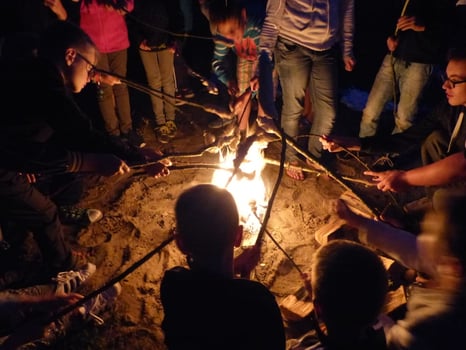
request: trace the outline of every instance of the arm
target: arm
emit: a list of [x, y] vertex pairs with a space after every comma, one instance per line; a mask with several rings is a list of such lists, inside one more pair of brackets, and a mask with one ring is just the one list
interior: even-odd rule
[[441, 186], [466, 179], [466, 159], [463, 152], [458, 152], [439, 161], [425, 166], [405, 171], [401, 171], [397, 170], [381, 172], [380, 173], [369, 171], [364, 172], [365, 175], [373, 176], [373, 181], [377, 183], [378, 190], [387, 191], [401, 191], [411, 186]]
[[342, 45], [343, 59], [345, 66], [345, 71], [352, 71], [356, 62], [355, 61], [353, 51], [354, 27], [354, 0], [345, 0], [342, 4], [343, 7], [342, 12]]
[[406, 267], [427, 273], [432, 273], [430, 266], [423, 263], [419, 257], [419, 253], [417, 239], [415, 235], [411, 233], [394, 227], [381, 221], [367, 218], [356, 214], [350, 210], [342, 200], [336, 200], [334, 208], [337, 216], [346, 221], [347, 224], [358, 229], [358, 237], [361, 243], [372, 247], [383, 252]]
[[268, 0], [266, 10], [266, 16], [262, 28], [261, 32], [259, 48], [259, 52], [265, 51], [269, 57], [270, 60], [272, 61], [273, 54], [278, 36], [280, 27], [280, 20], [284, 13], [285, 9], [285, 0]]

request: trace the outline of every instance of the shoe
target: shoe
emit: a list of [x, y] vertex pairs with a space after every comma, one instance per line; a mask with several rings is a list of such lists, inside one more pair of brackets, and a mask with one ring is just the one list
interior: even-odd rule
[[128, 133], [123, 134], [121, 135], [122, 139], [127, 141], [130, 144], [138, 148], [141, 148], [145, 147], [146, 144], [143, 139], [137, 132], [133, 130], [129, 130]]
[[189, 99], [195, 97], [195, 95], [194, 93], [190, 88], [186, 87], [181, 89], [181, 93], [183, 97]]
[[103, 215], [101, 211], [97, 209], [87, 208], [80, 208], [72, 206], [60, 206], [59, 209], [59, 215], [61, 223], [68, 225], [74, 225], [81, 226], [85, 227], [102, 219]]
[[221, 118], [217, 118], [211, 122], [209, 122], [208, 127], [212, 129], [215, 129], [222, 128], [229, 125], [234, 121], [236, 121], [236, 118], [226, 119]]
[[176, 135], [177, 131], [177, 127], [174, 121], [170, 120], [168, 121], [167, 121], [165, 125], [168, 129], [169, 131], [168, 135], [170, 138], [174, 138]]
[[121, 292], [121, 285], [117, 282], [112, 286], [102, 292], [95, 297], [91, 299], [78, 308], [79, 311], [85, 320], [91, 320], [95, 321], [99, 325], [103, 325], [104, 321], [98, 314], [103, 312], [106, 308], [113, 304], [116, 299]]
[[57, 283], [55, 290], [55, 294], [68, 294], [76, 291], [79, 286], [92, 275], [96, 272], [96, 266], [93, 264], [88, 262], [81, 269], [75, 270], [71, 270], [63, 272], [59, 272], [53, 280]]
[[159, 142], [165, 144], [169, 142], [170, 140], [170, 131], [168, 127], [165, 124], [155, 128], [155, 130], [156, 136]]

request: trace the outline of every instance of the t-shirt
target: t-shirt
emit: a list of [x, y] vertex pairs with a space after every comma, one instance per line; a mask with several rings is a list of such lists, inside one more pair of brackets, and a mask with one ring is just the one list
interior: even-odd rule
[[161, 285], [161, 297], [164, 310], [164, 318], [162, 326], [165, 336], [165, 342], [169, 350], [186, 349], [259, 350], [285, 349], [285, 336], [283, 324], [279, 308], [273, 295], [265, 286], [258, 282], [244, 279], [223, 279], [192, 271], [182, 267], [175, 267], [165, 273]]

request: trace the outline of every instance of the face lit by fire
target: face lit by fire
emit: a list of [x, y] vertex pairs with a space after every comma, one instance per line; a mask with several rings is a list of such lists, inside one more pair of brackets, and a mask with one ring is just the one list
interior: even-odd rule
[[241, 16], [240, 20], [231, 18], [227, 20], [222, 23], [218, 24], [217, 29], [218, 33], [222, 36], [238, 44], [243, 38], [245, 29], [246, 21], [246, 11], [244, 8]]
[[445, 91], [448, 101], [451, 106], [457, 106], [466, 105], [466, 60], [450, 60], [447, 66], [446, 71], [446, 76], [443, 83], [442, 87]]
[[97, 62], [97, 51], [93, 46], [88, 46], [81, 49], [69, 48], [67, 51], [66, 58], [67, 68], [64, 73], [65, 83], [70, 90], [75, 93], [79, 93], [90, 81], [94, 72], [94, 69]]

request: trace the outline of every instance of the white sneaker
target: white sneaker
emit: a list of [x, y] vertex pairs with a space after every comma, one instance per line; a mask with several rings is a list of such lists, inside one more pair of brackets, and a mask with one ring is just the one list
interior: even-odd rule
[[112, 286], [102, 292], [95, 297], [91, 299], [78, 308], [79, 311], [82, 315], [85, 320], [89, 320], [91, 319], [101, 326], [105, 321], [99, 316], [97, 314], [102, 312], [109, 306], [114, 303], [116, 299], [121, 292], [121, 285], [117, 282]]
[[72, 270], [63, 272], [59, 272], [53, 280], [57, 282], [57, 285], [55, 290], [55, 294], [68, 294], [76, 291], [79, 286], [92, 275], [96, 272], [96, 266], [91, 263], [87, 263], [83, 268], [76, 271]]

